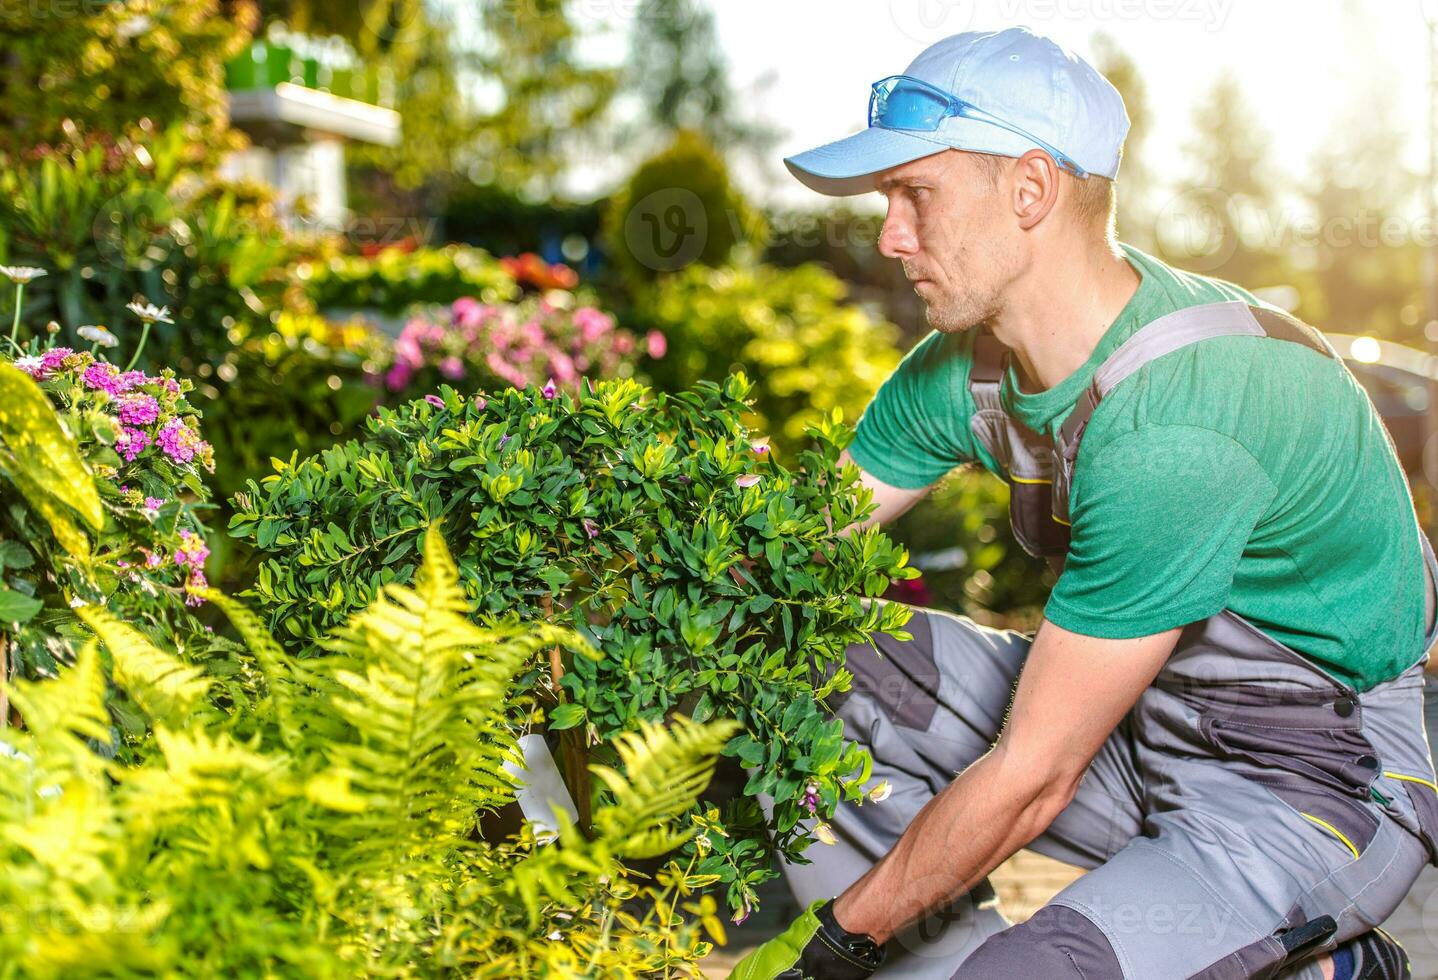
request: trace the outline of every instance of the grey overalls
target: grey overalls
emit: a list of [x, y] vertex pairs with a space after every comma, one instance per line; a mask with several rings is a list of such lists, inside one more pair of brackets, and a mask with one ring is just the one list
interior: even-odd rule
[[[1089, 870], [1026, 923], [1009, 928], [985, 887], [895, 939], [882, 978], [1164, 978], [1319, 977], [1310, 955], [1379, 925], [1398, 905], [1427, 861], [1438, 863], [1438, 793], [1422, 720], [1422, 664], [1435, 639], [1432, 584], [1422, 660], [1399, 677], [1361, 695], [1229, 610], [1186, 627], [1168, 663], [1099, 752], [1072, 802], [1031, 849]], [[863, 644], [847, 651], [854, 688], [838, 708], [848, 736], [871, 748], [875, 777], [894, 787], [886, 802], [843, 807], [833, 823], [839, 843], [811, 847], [809, 865], [785, 865], [786, 876], [800, 902], [836, 895], [887, 852], [923, 805], [993, 744], [1031, 638], [979, 626], [966, 617], [916, 609], [906, 642], [880, 637], [882, 656]], [[1060, 568], [1068, 546], [1068, 492], [1085, 424], [1106, 393], [1145, 363], [1190, 343], [1222, 335], [1264, 335], [1337, 357], [1317, 331], [1285, 315], [1231, 301], [1183, 309], [1140, 328], [1103, 363], [1053, 443], [1007, 416], [997, 396], [1007, 351], [989, 336], [977, 337], [970, 385], [977, 405], [971, 429], [1009, 477], [1013, 530], [1023, 548]], [[1438, 577], [1433, 550], [1422, 540], [1427, 579]]]

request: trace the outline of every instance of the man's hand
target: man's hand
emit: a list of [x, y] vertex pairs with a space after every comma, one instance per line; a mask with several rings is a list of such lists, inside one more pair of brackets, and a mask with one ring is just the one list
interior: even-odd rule
[[1086, 769], [1106, 739], [1158, 673], [1175, 646], [1181, 629], [1136, 639], [1100, 639], [1073, 633], [1044, 621], [1029, 652], [1007, 722], [995, 747], [925, 805], [891, 851], [836, 901], [833, 909], [840, 926], [884, 942], [910, 923], [960, 897], [1008, 857], [1042, 833], [1072, 799]]
[[786, 931], [753, 951], [738, 964], [730, 976], [730, 980], [865, 980], [883, 963], [883, 952], [869, 943], [854, 944], [835, 923], [830, 901], [819, 900], [814, 902]]

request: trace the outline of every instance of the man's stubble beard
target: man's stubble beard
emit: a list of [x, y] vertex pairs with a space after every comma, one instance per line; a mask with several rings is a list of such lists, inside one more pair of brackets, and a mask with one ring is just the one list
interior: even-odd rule
[[945, 334], [955, 334], [965, 332], [990, 321], [997, 317], [1000, 307], [997, 296], [988, 295], [982, 298], [968, 296], [946, 301], [925, 304], [926, 321], [931, 328]]

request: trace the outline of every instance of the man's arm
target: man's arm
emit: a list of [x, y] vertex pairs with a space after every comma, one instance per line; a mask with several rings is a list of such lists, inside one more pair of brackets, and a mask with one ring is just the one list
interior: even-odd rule
[[[879, 480], [860, 468], [862, 484], [872, 491], [877, 508], [866, 520], [846, 530], [846, 534], [875, 525], [888, 524], [906, 512], [928, 493], [931, 488], [905, 489], [892, 486]], [[841, 467], [853, 461], [846, 449], [840, 456], [839, 463]]]
[[1106, 739], [1157, 674], [1177, 642], [1180, 628], [1136, 639], [1102, 639], [1071, 633], [1045, 620], [1027, 658], [1008, 719], [996, 745], [924, 806], [891, 851], [835, 901], [834, 916], [842, 928], [885, 942], [906, 925], [961, 896], [1007, 858], [1041, 834], [1071, 800], [1086, 769]]

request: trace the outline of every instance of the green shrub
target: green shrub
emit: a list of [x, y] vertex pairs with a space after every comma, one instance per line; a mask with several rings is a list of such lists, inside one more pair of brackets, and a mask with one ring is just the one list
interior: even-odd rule
[[607, 206], [603, 231], [608, 256], [625, 280], [635, 287], [653, 278], [656, 273], [672, 273], [695, 263], [718, 267], [728, 261], [739, 244], [761, 242], [766, 236], [763, 219], [732, 186], [724, 160], [699, 133], [681, 130], [670, 147], [640, 166]]
[[710, 947], [699, 927], [723, 940], [711, 899], [686, 898], [705, 881], [692, 867], [669, 861], [655, 883], [642, 882], [623, 862], [666, 853], [705, 825], [681, 818], [705, 784], [732, 725], [678, 720], [670, 729], [646, 726], [611, 746], [622, 771], [597, 769], [603, 788], [588, 840], [561, 814], [553, 840], [527, 825], [518, 837], [498, 839], [482, 832], [481, 816], [513, 803], [516, 784], [501, 766], [519, 756], [506, 716], [526, 705], [513, 682], [552, 643], [592, 656], [578, 637], [547, 625], [482, 629], [469, 622], [457, 568], [433, 532], [413, 588], [390, 587], [327, 642], [330, 658], [300, 664], [283, 653], [242, 606], [213, 593], [249, 644], [241, 660], [264, 693], [253, 704], [226, 716], [212, 708], [208, 683], [194, 668], [96, 607], [79, 611], [105, 648], [114, 681], [142, 710], [154, 734], [133, 767], [109, 763], [87, 743], [107, 744], [103, 667], [94, 641], [58, 679], [9, 686], [25, 727], [0, 729], [1, 903], [14, 914], [0, 934], [0, 959], [9, 975], [43, 978], [142, 976], [408, 977], [667, 976], [689, 972]]
[[[859, 798], [869, 762], [822, 707], [825, 696], [848, 685], [849, 674], [838, 666], [848, 645], [903, 626], [906, 607], [866, 603], [896, 578], [908, 578], [904, 554], [875, 529], [840, 536], [873, 508], [854, 467], [836, 466], [851, 431], [833, 418], [821, 419], [793, 471], [754, 447], [742, 423], [749, 383], [738, 375], [721, 386], [702, 382], [692, 391], [653, 397], [634, 381], [607, 381], [574, 395], [528, 389], [467, 398], [450, 388], [370, 420], [368, 438], [285, 464], [236, 500], [231, 531], [269, 553], [253, 590], [274, 628], [310, 654], [323, 633], [369, 602], [385, 584], [411, 580], [424, 531], [442, 519], [474, 611], [481, 621], [561, 621], [587, 637], [604, 656], [560, 664], [566, 701], [549, 716], [550, 729], [570, 730], [586, 746], [681, 709], [700, 721], [732, 717], [743, 727], [724, 750], [753, 770], [744, 797], [730, 802], [698, 872], [720, 876], [735, 911], [754, 905], [754, 885], [770, 876], [772, 848], [796, 857], [813, 838], [797, 822], [815, 811], [831, 816], [841, 797]], [[754, 795], [768, 792], [776, 802], [774, 825], [768, 829]], [[551, 690], [554, 666], [527, 678], [531, 690]]]
[[674, 391], [739, 369], [757, 381], [752, 427], [773, 438], [775, 446], [786, 452], [801, 442], [806, 427], [838, 408], [848, 417], [857, 418], [877, 389], [898, 363], [894, 326], [845, 301], [848, 287], [816, 264], [784, 269], [761, 264], [718, 268], [694, 266], [662, 280], [641, 293], [634, 314], [635, 325], [659, 329], [668, 339], [669, 354], [649, 368], [656, 386]]

